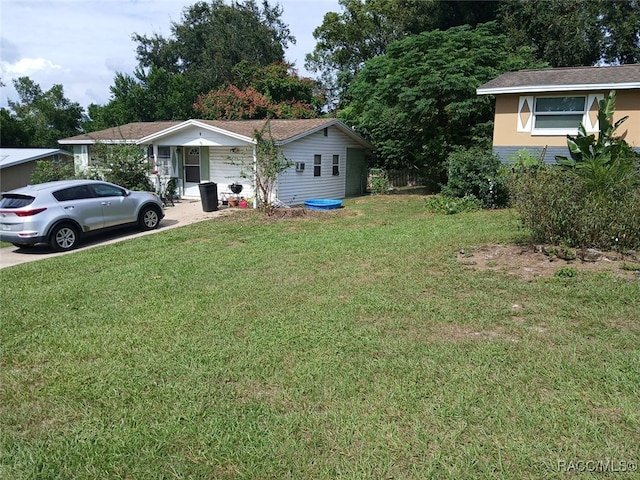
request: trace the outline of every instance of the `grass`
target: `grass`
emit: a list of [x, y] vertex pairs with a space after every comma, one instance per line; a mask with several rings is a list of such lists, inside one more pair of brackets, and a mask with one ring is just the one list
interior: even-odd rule
[[0, 478], [23, 479], [167, 478], [292, 479], [557, 478], [567, 474], [558, 464], [593, 461], [637, 462], [640, 449], [640, 335], [638, 309], [640, 284], [596, 274], [528, 281], [494, 272], [469, 272], [454, 260], [459, 249], [487, 243], [513, 242], [523, 237], [513, 212], [506, 210], [435, 216], [426, 211], [424, 197], [404, 195], [347, 199], [343, 211], [284, 220], [266, 219], [248, 212], [0, 271], [1, 312], [0, 401]]

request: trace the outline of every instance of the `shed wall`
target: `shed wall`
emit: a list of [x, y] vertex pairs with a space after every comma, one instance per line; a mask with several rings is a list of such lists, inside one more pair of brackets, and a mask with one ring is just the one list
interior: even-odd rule
[[[284, 146], [282, 151], [291, 162], [304, 162], [305, 170], [297, 172], [295, 166], [288, 169], [280, 176], [276, 193], [277, 198], [283, 202], [292, 205], [301, 204], [306, 200], [313, 198], [330, 198], [341, 199], [346, 197], [347, 160], [347, 149], [359, 149], [363, 147], [350, 137], [334, 127], [328, 127], [326, 137], [323, 130], [314, 133]], [[314, 155], [321, 155], [321, 176], [314, 176]], [[339, 155], [339, 162], [338, 175], [333, 175], [333, 155]]]

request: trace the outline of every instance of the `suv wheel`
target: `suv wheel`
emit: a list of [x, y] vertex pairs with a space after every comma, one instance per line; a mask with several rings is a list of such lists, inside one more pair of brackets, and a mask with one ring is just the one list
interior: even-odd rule
[[67, 251], [76, 247], [79, 239], [77, 229], [73, 226], [69, 224], [62, 224], [54, 227], [49, 238], [49, 244], [52, 249], [56, 251]]
[[138, 222], [141, 230], [151, 230], [157, 228], [160, 222], [160, 214], [157, 208], [152, 206], [145, 206], [140, 213]]

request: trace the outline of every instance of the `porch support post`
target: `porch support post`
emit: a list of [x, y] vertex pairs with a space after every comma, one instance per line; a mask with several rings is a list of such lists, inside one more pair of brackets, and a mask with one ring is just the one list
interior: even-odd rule
[[253, 174], [254, 172], [253, 185], [254, 195], [253, 208], [256, 209], [257, 207], [258, 196], [257, 173], [257, 150], [255, 144], [252, 149], [253, 165]]

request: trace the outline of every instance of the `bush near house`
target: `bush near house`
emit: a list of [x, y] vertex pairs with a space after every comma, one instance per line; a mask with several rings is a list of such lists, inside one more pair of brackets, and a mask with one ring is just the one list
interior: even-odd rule
[[75, 173], [73, 161], [63, 161], [55, 162], [48, 160], [40, 160], [36, 162], [36, 166], [30, 178], [32, 184], [39, 184], [48, 182], [75, 178]]
[[96, 169], [93, 173], [94, 177], [113, 183], [132, 190], [143, 191], [153, 191], [154, 189], [150, 181], [149, 176], [151, 169], [143, 150], [138, 145], [129, 145], [121, 144], [113, 145], [101, 143], [96, 143], [93, 147], [92, 155], [96, 164]]
[[612, 191], [605, 195], [589, 190], [587, 181], [574, 171], [555, 166], [541, 166], [534, 169], [525, 169], [517, 170], [510, 176], [509, 187], [512, 204], [519, 212], [523, 225], [531, 231], [533, 240], [537, 242], [557, 245], [562, 244], [575, 248], [595, 248], [622, 251], [640, 248], [640, 188], [618, 192]]
[[448, 156], [447, 163], [448, 182], [442, 189], [442, 194], [447, 197], [463, 198], [467, 196], [472, 196], [478, 199], [484, 207], [491, 208], [504, 207], [508, 201], [508, 195], [504, 177], [501, 172], [501, 162], [499, 157], [491, 152], [478, 148], [458, 149]]
[[531, 230], [535, 241], [556, 244], [563, 243], [571, 247], [624, 251], [640, 249], [640, 156], [632, 151], [623, 138], [615, 136], [615, 131], [628, 117], [621, 118], [614, 123], [615, 103], [615, 92], [611, 92], [608, 97], [599, 102], [598, 118], [600, 130], [598, 135], [589, 135], [581, 124], [577, 136], [567, 135], [567, 142], [572, 158], [555, 157], [560, 166], [548, 166], [519, 162], [515, 164], [509, 183], [512, 204], [520, 213], [524, 225]]

